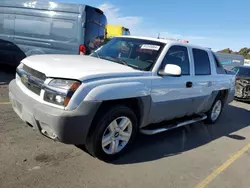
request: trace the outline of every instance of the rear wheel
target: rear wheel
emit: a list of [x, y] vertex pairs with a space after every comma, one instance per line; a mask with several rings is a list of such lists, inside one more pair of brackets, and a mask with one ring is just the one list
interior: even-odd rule
[[218, 120], [221, 115], [224, 105], [223, 98], [219, 95], [218, 95], [215, 100], [210, 109], [207, 113], [206, 116], [207, 114], [207, 120], [206, 118], [205, 123], [210, 124], [214, 124]]
[[95, 128], [88, 138], [86, 145], [87, 150], [94, 156], [102, 160], [107, 161], [111, 161], [118, 158], [121, 154], [125, 152], [133, 142], [135, 138], [137, 131], [137, 118], [133, 111], [129, 108], [125, 106], [116, 106], [107, 112], [103, 114], [101, 114], [95, 124]]

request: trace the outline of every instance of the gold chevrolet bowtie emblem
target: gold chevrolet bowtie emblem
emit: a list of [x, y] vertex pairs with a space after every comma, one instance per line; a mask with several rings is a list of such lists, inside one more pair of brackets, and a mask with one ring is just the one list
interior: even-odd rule
[[25, 75], [22, 75], [21, 79], [23, 83], [27, 83], [28, 81], [28, 76], [24, 74]]

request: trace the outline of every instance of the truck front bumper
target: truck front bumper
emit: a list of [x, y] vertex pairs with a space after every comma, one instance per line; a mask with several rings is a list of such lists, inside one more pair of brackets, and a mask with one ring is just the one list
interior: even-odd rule
[[19, 87], [16, 83], [16, 80], [12, 80], [9, 86], [9, 96], [13, 109], [22, 120], [30, 125], [44, 135], [54, 140], [58, 140], [66, 144], [85, 144], [88, 133], [94, 117], [101, 103], [99, 102], [87, 102], [83, 101], [76, 110], [69, 111], [60, 109], [43, 104], [35, 100], [24, 93]]

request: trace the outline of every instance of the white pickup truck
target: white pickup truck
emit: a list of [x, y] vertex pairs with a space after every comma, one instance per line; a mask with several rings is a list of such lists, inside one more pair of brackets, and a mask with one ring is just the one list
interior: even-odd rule
[[235, 89], [235, 75], [227, 74], [219, 63], [214, 54], [210, 49], [176, 41], [141, 37], [126, 36], [114, 38], [89, 56], [73, 55], [41, 55], [31, 56], [23, 59], [17, 69], [16, 79], [11, 81], [9, 88], [9, 96], [14, 110], [22, 120], [49, 138], [68, 144], [83, 145], [94, 156], [106, 161], [115, 159], [123, 153], [133, 142], [138, 132], [151, 135], [203, 120], [207, 123], [215, 123], [218, 119], [225, 104], [233, 101]]

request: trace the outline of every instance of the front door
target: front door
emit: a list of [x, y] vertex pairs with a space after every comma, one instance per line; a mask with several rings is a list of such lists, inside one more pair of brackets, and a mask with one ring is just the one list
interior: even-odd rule
[[151, 92], [152, 101], [152, 105], [149, 117], [150, 123], [155, 123], [176, 118], [182, 117], [186, 115], [191, 115], [193, 112], [189, 110], [192, 104], [192, 82], [190, 81], [192, 77], [191, 75], [191, 69], [189, 57], [187, 48], [183, 46], [175, 46], [171, 46], [162, 62], [160, 69], [164, 69], [167, 64], [173, 64], [177, 65], [181, 67], [182, 72], [181, 76], [177, 77], [169, 76], [156, 76], [152, 81], [152, 88]]

